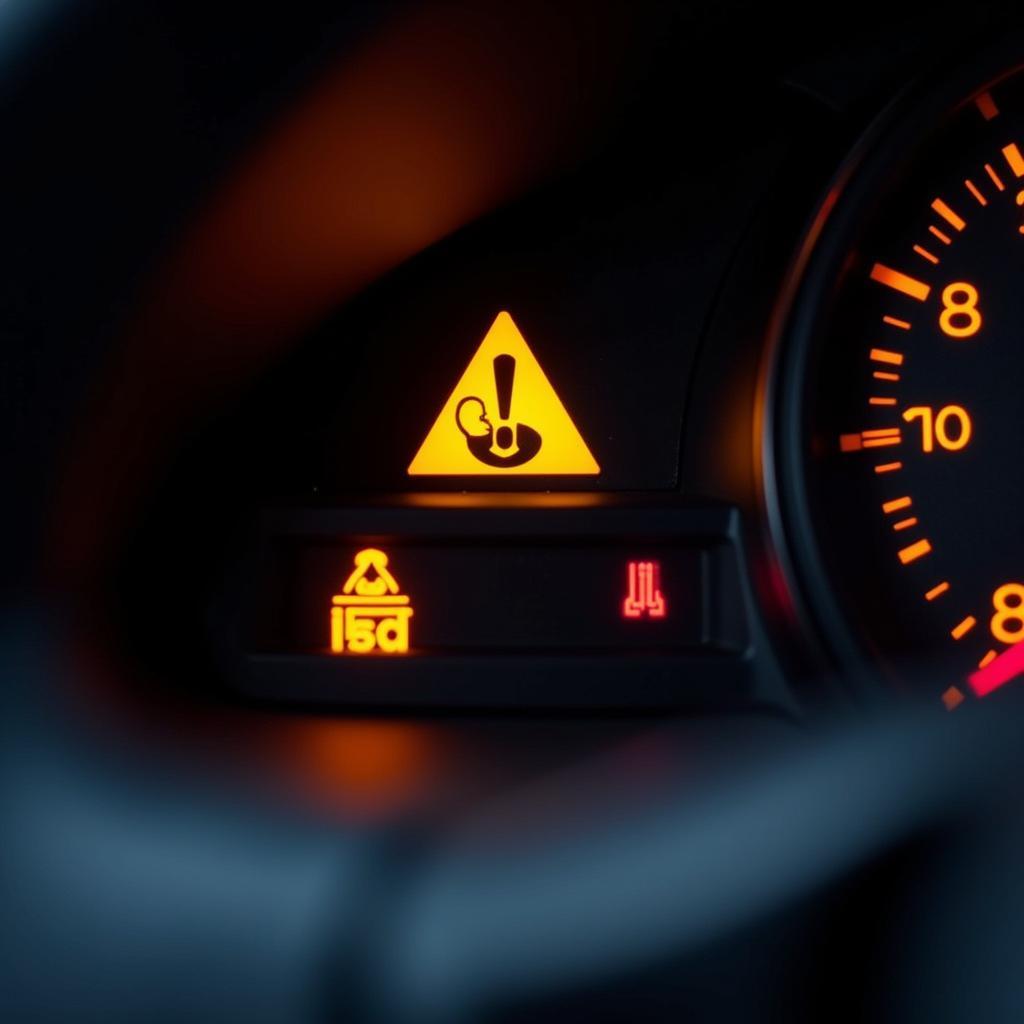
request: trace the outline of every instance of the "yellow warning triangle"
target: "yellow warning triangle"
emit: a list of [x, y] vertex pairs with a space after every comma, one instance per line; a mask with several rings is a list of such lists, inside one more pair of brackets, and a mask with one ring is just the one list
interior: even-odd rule
[[500, 311], [407, 469], [410, 475], [596, 475], [600, 468], [509, 313]]

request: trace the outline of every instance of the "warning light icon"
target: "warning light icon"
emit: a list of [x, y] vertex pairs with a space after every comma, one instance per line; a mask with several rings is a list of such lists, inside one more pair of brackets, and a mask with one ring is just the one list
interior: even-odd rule
[[597, 475], [601, 470], [510, 314], [502, 311], [496, 318], [407, 469], [410, 475]]
[[409, 621], [413, 614], [409, 595], [401, 594], [397, 580], [388, 568], [389, 557], [381, 550], [366, 547], [354, 556], [354, 568], [345, 583], [341, 594], [333, 596], [330, 619], [331, 651], [336, 654], [368, 654], [376, 652], [387, 654], [406, 654], [409, 648]]
[[624, 617], [635, 619], [646, 616], [653, 619], [665, 618], [667, 611], [667, 605], [660, 588], [660, 563], [656, 561], [629, 561], [627, 567], [628, 594], [623, 602], [622, 610]]

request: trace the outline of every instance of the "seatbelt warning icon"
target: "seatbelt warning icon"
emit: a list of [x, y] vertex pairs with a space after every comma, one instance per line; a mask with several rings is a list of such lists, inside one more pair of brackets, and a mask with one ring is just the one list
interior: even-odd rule
[[408, 475], [597, 475], [601, 470], [510, 314], [500, 312], [408, 467]]

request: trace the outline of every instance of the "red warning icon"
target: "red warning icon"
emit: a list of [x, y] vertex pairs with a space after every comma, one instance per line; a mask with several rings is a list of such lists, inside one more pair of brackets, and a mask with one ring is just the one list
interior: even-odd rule
[[629, 561], [627, 565], [627, 580], [628, 592], [622, 606], [623, 617], [634, 619], [646, 617], [654, 619], [665, 618], [667, 611], [667, 605], [661, 590], [660, 573], [660, 563], [656, 561]]

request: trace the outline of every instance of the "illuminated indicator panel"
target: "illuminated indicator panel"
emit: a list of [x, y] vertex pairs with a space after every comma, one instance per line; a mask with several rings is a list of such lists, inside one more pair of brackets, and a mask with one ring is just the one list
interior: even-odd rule
[[511, 473], [554, 475], [597, 475], [601, 470], [509, 312], [501, 311], [495, 319], [408, 468], [409, 475], [503, 475]]
[[356, 539], [350, 544], [281, 543], [272, 555], [252, 633], [252, 646], [263, 651], [369, 657], [428, 655], [432, 653], [483, 653], [694, 648], [714, 641], [704, 599], [708, 576], [707, 552], [681, 545], [648, 549], [651, 557], [635, 558], [635, 549], [609, 545], [562, 546], [433, 544], [414, 543], [388, 546], [386, 571], [402, 593], [394, 592], [384, 576], [359, 577], [374, 594], [358, 594], [359, 579], [346, 591], [338, 585], [353, 573], [353, 559], [366, 561], [383, 553]]
[[330, 620], [330, 646], [333, 654], [405, 654], [409, 647], [409, 621], [414, 613], [408, 595], [399, 593], [399, 585], [388, 565], [389, 559], [386, 553], [375, 548], [365, 548], [356, 553], [353, 568], [340, 593], [333, 596]]
[[211, 615], [228, 616], [233, 626], [229, 647], [222, 650], [233, 688], [260, 700], [364, 706], [509, 707], [668, 707], [704, 699], [727, 702], [753, 692], [756, 660], [748, 657], [755, 634], [739, 542], [739, 517], [731, 507], [710, 501], [533, 494], [511, 499], [504, 495], [454, 497], [438, 493], [343, 507], [308, 508], [283, 505], [263, 510], [254, 531], [251, 551]]

